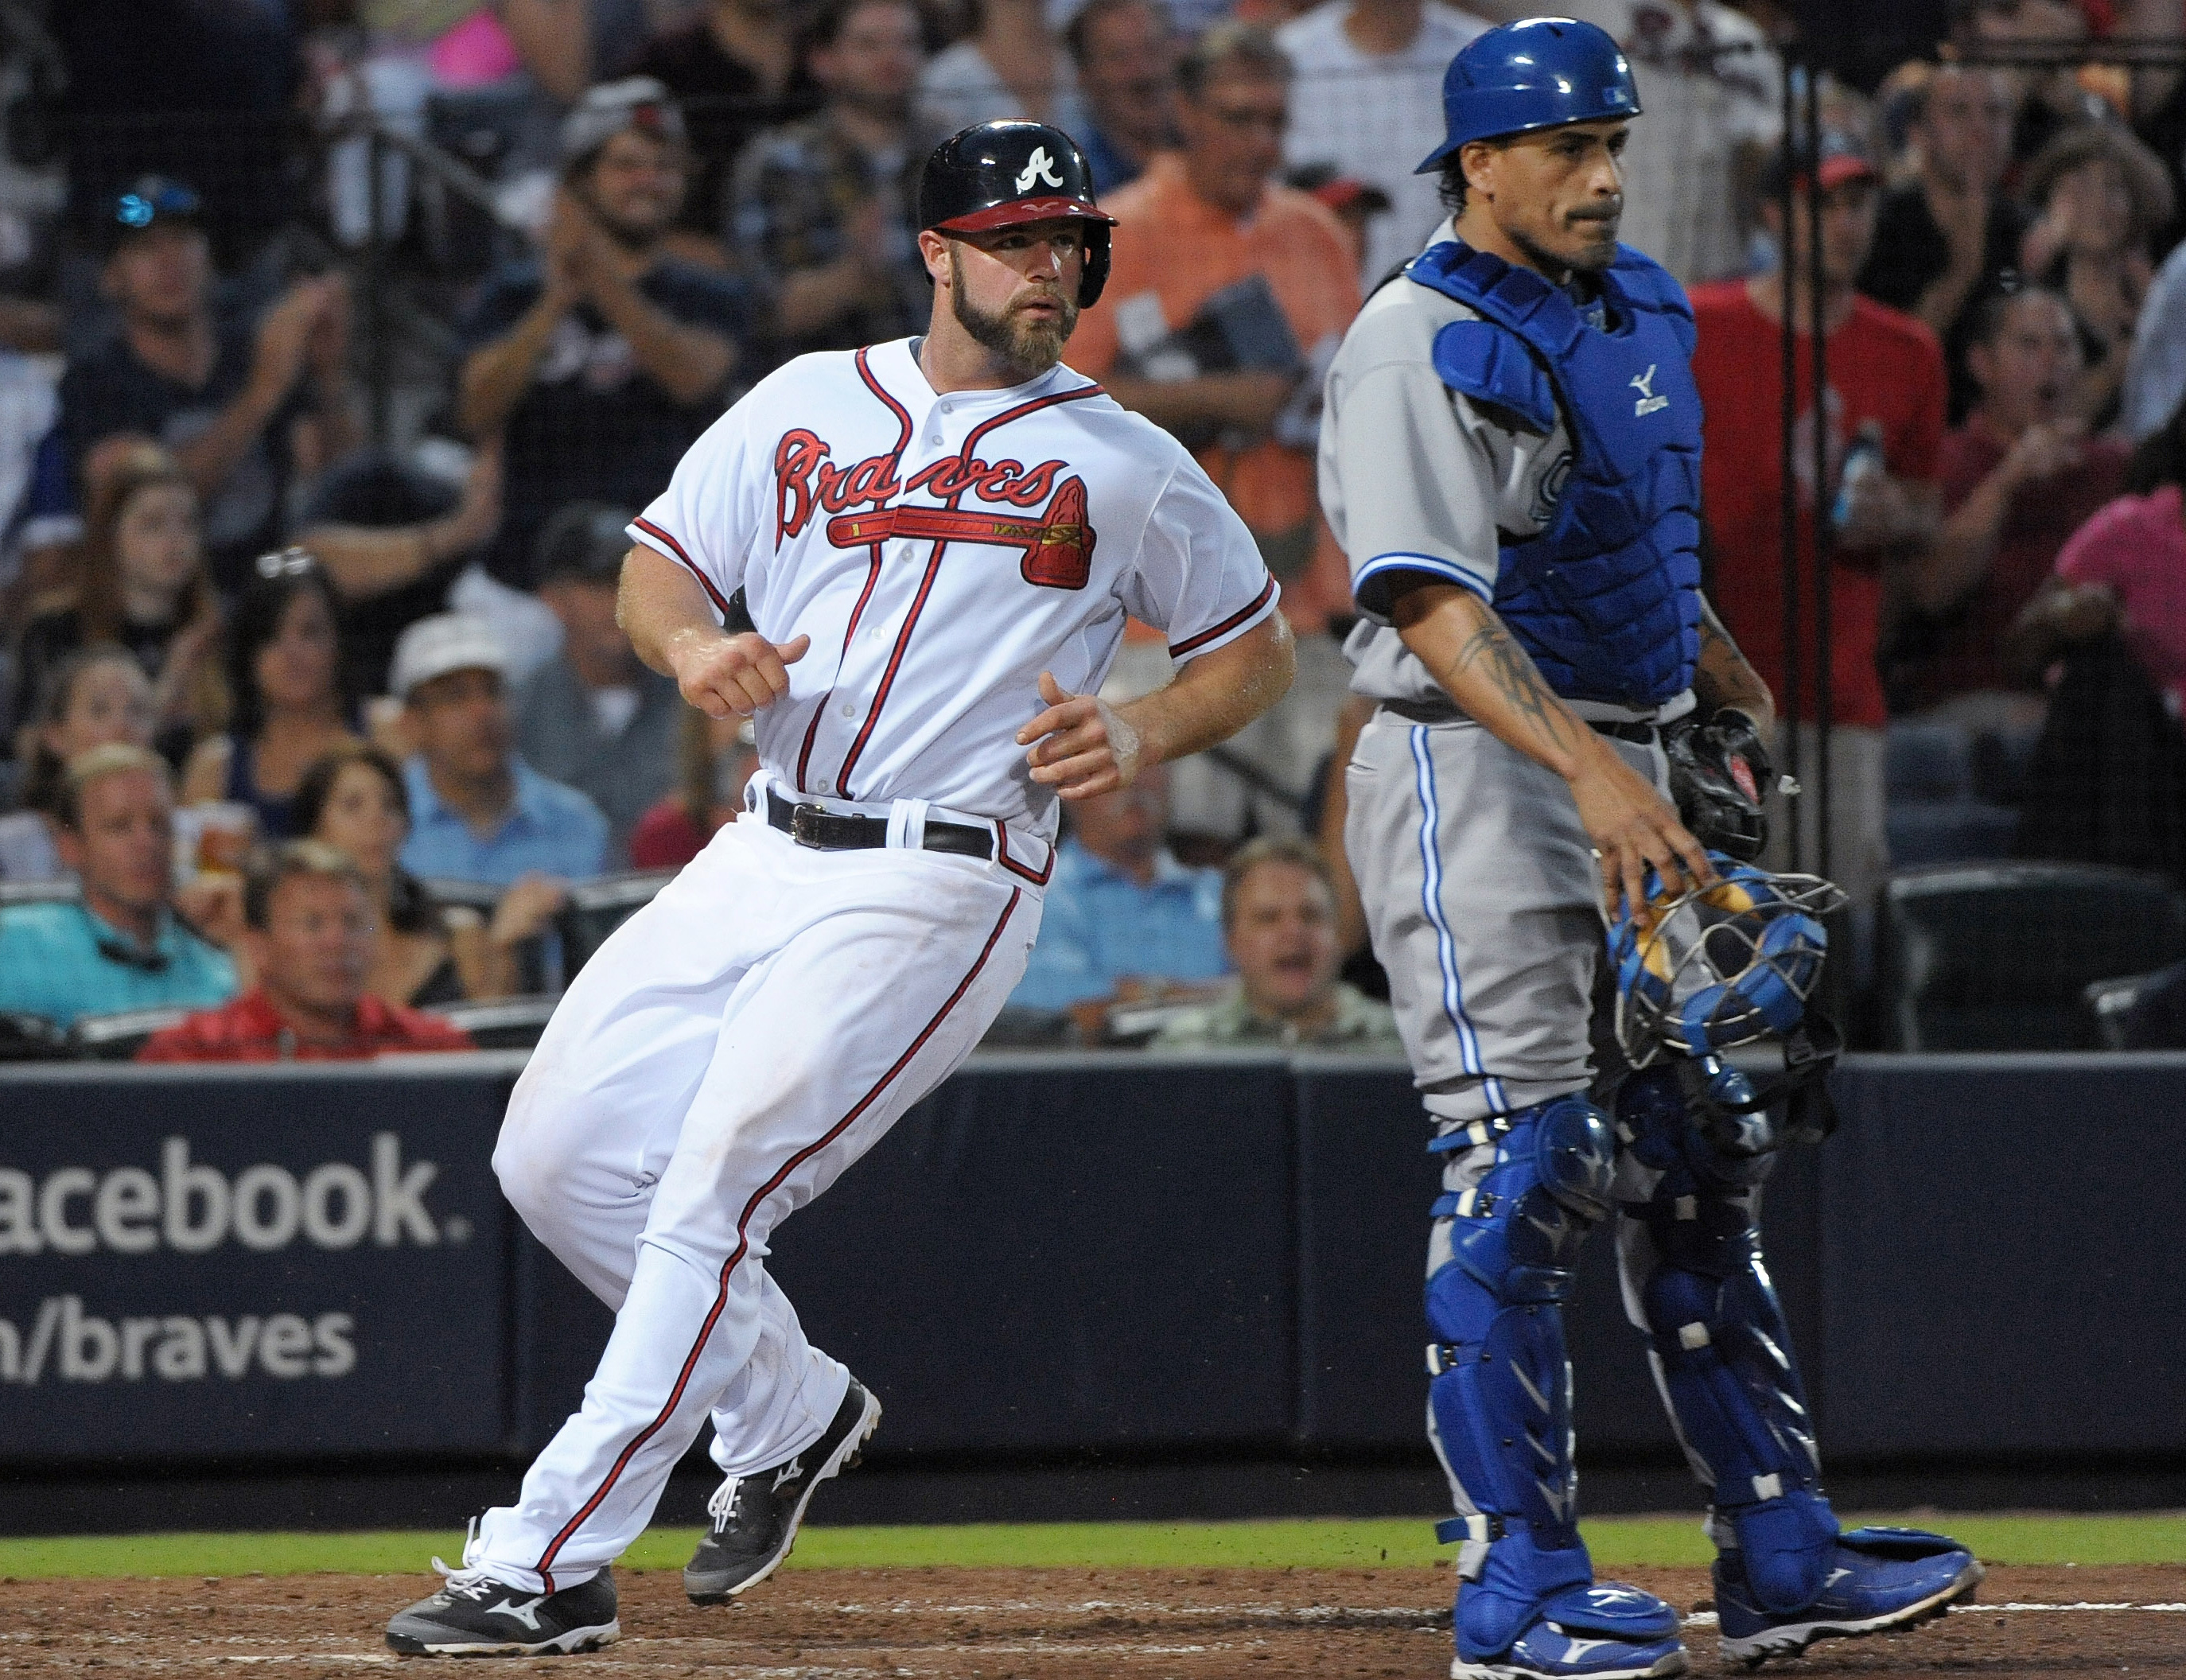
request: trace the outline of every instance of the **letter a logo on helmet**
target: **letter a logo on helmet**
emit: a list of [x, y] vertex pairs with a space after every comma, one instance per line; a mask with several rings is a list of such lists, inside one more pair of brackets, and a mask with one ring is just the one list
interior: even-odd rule
[[1021, 120], [996, 120], [968, 126], [943, 143], [928, 159], [919, 183], [919, 227], [944, 233], [976, 233], [1036, 222], [1076, 220], [1084, 231], [1083, 262], [1077, 302], [1081, 308], [1090, 307], [1100, 296], [1109, 271], [1112, 219], [1096, 207], [1090, 165], [1079, 148], [1064, 132], [1048, 125]]
[[1021, 193], [1029, 191], [1036, 179], [1051, 188], [1059, 189], [1064, 185], [1062, 179], [1053, 172], [1052, 162], [1044, 147], [1035, 147], [1025, 168], [1016, 176], [1015, 188]]

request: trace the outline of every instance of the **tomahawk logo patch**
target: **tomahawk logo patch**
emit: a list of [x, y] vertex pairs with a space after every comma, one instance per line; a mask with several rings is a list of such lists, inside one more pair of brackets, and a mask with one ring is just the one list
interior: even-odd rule
[[1024, 169], [1015, 178], [1015, 189], [1021, 193], [1029, 191], [1036, 180], [1051, 188], [1060, 189], [1064, 183], [1057, 172], [1045, 147], [1035, 147]]
[[1635, 404], [1635, 417], [1642, 417], [1668, 406], [1671, 399], [1667, 395], [1656, 395], [1651, 390], [1659, 364], [1651, 364], [1644, 374], [1634, 376], [1628, 384], [1641, 394]]

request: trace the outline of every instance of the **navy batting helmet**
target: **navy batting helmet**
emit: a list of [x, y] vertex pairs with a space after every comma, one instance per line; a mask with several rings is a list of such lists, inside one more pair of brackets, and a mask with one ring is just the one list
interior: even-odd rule
[[1561, 18], [1535, 18], [1493, 29], [1474, 39], [1453, 59], [1445, 73], [1443, 92], [1447, 131], [1444, 141], [1414, 172], [1428, 174], [1468, 143], [1568, 124], [1637, 117], [1642, 110], [1628, 63], [1611, 36], [1590, 23]]
[[919, 189], [918, 213], [921, 228], [942, 232], [975, 232], [1035, 221], [1075, 218], [1085, 225], [1085, 250], [1077, 302], [1081, 308], [1092, 306], [1102, 292], [1109, 272], [1111, 218], [1096, 204], [1090, 165], [1076, 143], [1064, 132], [1048, 125], [1023, 120], [993, 120], [962, 129], [935, 148], [924, 166]]

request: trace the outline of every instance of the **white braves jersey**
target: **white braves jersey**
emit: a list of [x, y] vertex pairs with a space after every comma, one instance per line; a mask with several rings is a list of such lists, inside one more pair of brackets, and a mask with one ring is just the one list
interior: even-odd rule
[[1054, 834], [1057, 798], [1032, 779], [1016, 732], [1043, 708], [1037, 680], [1045, 669], [1073, 693], [1098, 689], [1118, 648], [1127, 613], [1163, 631], [1179, 662], [1231, 641], [1274, 612], [1279, 591], [1245, 525], [1180, 444], [1066, 365], [1012, 389], [933, 393], [905, 341], [798, 357], [760, 382], [690, 447], [665, 490], [629, 529], [632, 538], [693, 570], [720, 613], [740, 587], [758, 630], [777, 645], [809, 634], [813, 646], [789, 670], [791, 690], [755, 720], [761, 762], [779, 781], [804, 792], [867, 804], [911, 798]]

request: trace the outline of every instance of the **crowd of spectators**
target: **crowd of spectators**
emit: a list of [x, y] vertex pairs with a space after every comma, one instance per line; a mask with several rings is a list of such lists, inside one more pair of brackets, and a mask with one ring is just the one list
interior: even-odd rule
[[[679, 868], [742, 808], [751, 735], [703, 719], [635, 658], [613, 612], [625, 525], [715, 415], [784, 359], [919, 331], [930, 297], [915, 240], [918, 169], [933, 143], [968, 121], [1035, 116], [1078, 138], [1116, 221], [1112, 277], [1067, 358], [1186, 445], [1237, 507], [1283, 585], [1306, 676], [1277, 714], [1220, 753], [1075, 809], [1013, 1018], [1081, 1042], [1391, 1045], [1348, 874], [1331, 843], [1340, 825], [1347, 567], [1317, 504], [1321, 375], [1360, 302], [1427, 240], [1446, 213], [1415, 164], [1440, 142], [1443, 68], [1480, 31], [1544, 8], [1511, 0], [177, 0], [149, 27], [126, 0], [31, 0], [2, 11], [0, 288], [0, 1006], [56, 1022], [147, 1005], [217, 1005], [153, 1041], [163, 1057], [354, 1055], [456, 1044], [412, 1011], [551, 985], [559, 915], [603, 872]], [[1893, 867], [1890, 743], [1901, 724], [1955, 731], [2019, 809], [2021, 850], [2186, 871], [2186, 81], [2157, 59], [2106, 66], [2105, 36], [2186, 43], [2181, 0], [1931, 0], [1936, 49], [1864, 88], [1823, 77], [1819, 152], [1780, 132], [1792, 8], [1772, 0], [1558, 0], [1624, 44], [1646, 109], [1627, 151], [1624, 234], [1690, 288], [1703, 400], [1710, 592], [1784, 708], [1786, 755], [1830, 769], [1832, 871], [1867, 905]], [[1791, 397], [1801, 596], [1829, 540], [1830, 643], [1785, 640], [1780, 333], [1797, 328]], [[1135, 630], [1116, 681], [1163, 680], [1166, 655]], [[1817, 401], [1809, 337], [1820, 321], [1828, 382]]]

